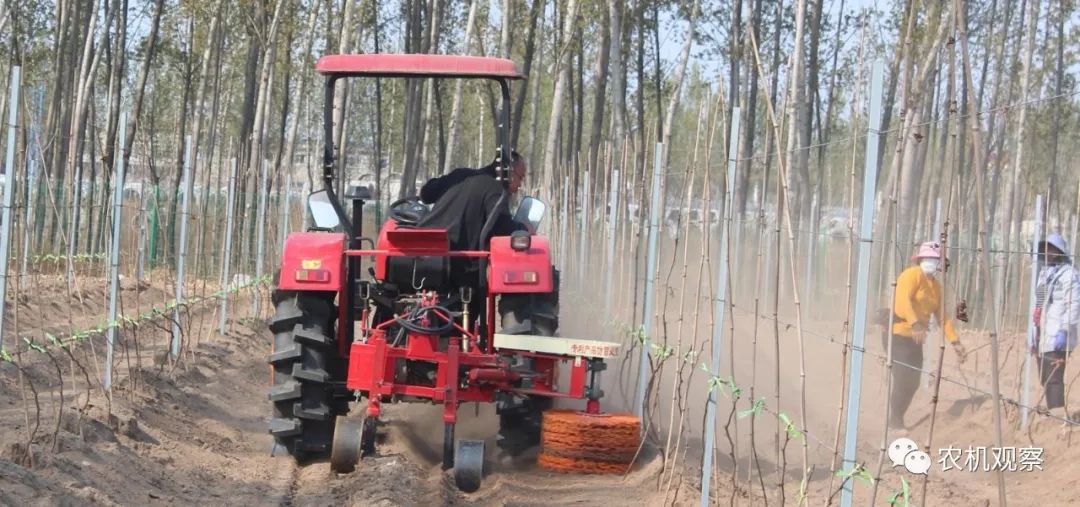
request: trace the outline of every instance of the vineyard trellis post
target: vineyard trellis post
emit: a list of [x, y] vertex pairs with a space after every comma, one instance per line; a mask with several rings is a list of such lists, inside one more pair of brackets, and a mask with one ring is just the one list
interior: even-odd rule
[[567, 252], [566, 244], [567, 238], [567, 231], [570, 221], [569, 186], [569, 176], [564, 176], [564, 182], [562, 194], [562, 213], [559, 226], [560, 231], [559, 244], [559, 254], [558, 252], [559, 261], [565, 268], [567, 264], [566, 260]]
[[[1039, 243], [1043, 236], [1044, 222], [1044, 206], [1043, 195], [1036, 195], [1034, 232], [1031, 245], [1031, 277], [1029, 291], [1029, 302], [1027, 315], [1033, 315], [1036, 303], [1036, 290], [1039, 276], [1038, 253]], [[1023, 375], [1020, 405], [1021, 409], [1021, 416], [1020, 425], [1021, 429], [1026, 429], [1029, 421], [1029, 396], [1032, 355], [1029, 351], [1024, 351]], [[1038, 344], [1037, 329], [1033, 319], [1027, 318], [1027, 328], [1028, 344]]]
[[73, 189], [71, 213], [69, 218], [70, 222], [70, 231], [68, 237], [68, 244], [66, 264], [66, 281], [69, 286], [74, 286], [75, 280], [75, 268], [74, 264], [76, 254], [78, 234], [78, 227], [80, 202], [82, 198], [82, 171], [81, 163], [77, 163], [74, 169], [74, 173], [72, 183]]
[[[729, 139], [728, 167], [724, 201], [724, 220], [719, 244], [720, 256], [716, 290], [718, 295], [714, 299], [714, 322], [711, 347], [711, 361], [709, 372], [711, 378], [717, 378], [720, 374], [721, 346], [728, 300], [727, 290], [729, 285], [729, 241], [733, 224], [733, 199], [737, 164], [737, 155], [739, 151], [741, 108], [736, 106], [732, 109]], [[707, 397], [704, 431], [704, 446], [701, 482], [701, 507], [708, 507], [712, 480], [713, 450], [715, 438], [717, 392], [711, 381]]]
[[157, 256], [158, 248], [157, 248], [159, 229], [159, 214], [160, 192], [160, 184], [156, 181], [153, 188], [152, 204], [149, 231], [149, 263], [152, 270], [157, 264]]
[[[851, 340], [850, 371], [848, 398], [846, 406], [842, 469], [847, 472], [856, 466], [855, 459], [860, 405], [862, 368], [867, 318], [867, 305], [874, 216], [874, 202], [878, 171], [878, 152], [881, 134], [883, 64], [879, 61], [874, 61], [872, 71], [869, 110], [865, 151], [864, 176], [862, 198], [862, 210], [859, 217], [860, 235], [859, 242], [856, 292]], [[853, 482], [850, 478], [844, 481], [841, 496], [841, 507], [851, 507], [853, 503]]]
[[581, 203], [580, 226], [579, 248], [577, 268], [578, 287], [582, 289], [585, 285], [585, 276], [588, 271], [587, 267], [588, 241], [589, 226], [591, 222], [589, 218], [590, 188], [590, 171], [585, 171], [583, 177], [583, 184], [581, 198], [579, 202]]
[[189, 134], [185, 139], [185, 143], [183, 167], [183, 192], [181, 206], [179, 241], [176, 269], [176, 276], [174, 310], [174, 316], [170, 354], [174, 360], [179, 359], [182, 332], [181, 325], [181, 303], [183, 299], [183, 292], [185, 275], [186, 252], [190, 202], [192, 191], [192, 176], [193, 170], [191, 160], [192, 139]]
[[[267, 179], [267, 161], [263, 160], [262, 164], [261, 175], [256, 191], [259, 199], [257, 213], [257, 218], [255, 272], [255, 279], [257, 280], [261, 278], [263, 274], [263, 267], [265, 251], [265, 246], [267, 215], [267, 196], [268, 192]], [[255, 290], [253, 294], [254, 299], [253, 303], [254, 313], [256, 317], [261, 316], [262, 292]]]
[[604, 279], [603, 288], [605, 295], [605, 315], [611, 315], [612, 307], [611, 309], [613, 291], [611, 285], [614, 268], [614, 260], [617, 232], [617, 220], [619, 177], [619, 170], [613, 170], [610, 185], [608, 219], [608, 232], [606, 257], [606, 263], [604, 267]]
[[220, 284], [222, 292], [219, 328], [220, 334], [225, 334], [226, 324], [228, 316], [228, 295], [233, 228], [233, 217], [235, 205], [235, 201], [237, 170], [237, 158], [231, 158], [231, 171], [228, 188], [226, 214], [226, 225], [224, 249], [221, 261], [221, 279]]
[[4, 320], [11, 232], [14, 181], [15, 147], [17, 139], [17, 127], [19, 96], [21, 77], [21, 68], [13, 65], [11, 69], [7, 143], [5, 158], [5, 176], [3, 188], [3, 199], [2, 228], [0, 228], [0, 352], [5, 352], [3, 337]]
[[150, 198], [147, 194], [148, 187], [145, 177], [140, 186], [140, 205], [138, 221], [139, 223], [137, 259], [137, 281], [142, 281], [145, 276], [145, 265], [147, 233], [147, 203]]
[[[943, 228], [942, 215], [942, 200], [939, 196], [935, 202], [935, 209], [933, 229], [933, 233], [932, 238], [936, 241], [942, 241], [941, 236]], [[928, 388], [932, 387], [932, 380], [933, 376], [931, 372], [936, 370], [935, 358], [928, 358], [929, 368], [922, 374], [924, 386]], [[926, 344], [929, 350], [934, 350], [936, 346], [934, 342], [936, 335], [933, 333], [928, 333], [926, 339]]]
[[[34, 198], [35, 194], [33, 191], [36, 180], [35, 163], [33, 155], [31, 154], [32, 150], [28, 146], [27, 151], [27, 165], [28, 175], [26, 180], [27, 184], [25, 189], [23, 225], [23, 243], [20, 271], [20, 276], [26, 277], [28, 266], [28, 260], [30, 253], [31, 233], [33, 220]], [[32, 133], [29, 138], [33, 139]]]
[[284, 252], [285, 244], [288, 236], [289, 226], [289, 211], [290, 197], [292, 182], [291, 168], [286, 174], [286, 178], [281, 199], [281, 220], [279, 232], [281, 251]]
[[649, 338], [653, 319], [654, 291], [656, 279], [657, 247], [661, 199], [661, 174], [664, 146], [658, 142], [655, 146], [654, 166], [652, 180], [652, 195], [650, 205], [650, 211], [644, 304], [643, 311], [643, 320], [639, 342], [640, 349], [638, 381], [634, 404], [634, 410], [636, 415], [643, 420], [646, 390], [649, 373]]
[[[125, 173], [125, 156], [118, 156], [116, 160], [116, 171], [113, 201], [113, 221], [110, 252], [109, 257], [109, 281], [110, 285], [109, 294], [107, 345], [103, 387], [107, 391], [111, 390], [114, 349], [118, 325], [117, 321], [119, 282], [120, 243], [122, 230], [122, 202]], [[118, 139], [125, 139], [127, 121], [126, 113], [122, 113], [120, 118]]]

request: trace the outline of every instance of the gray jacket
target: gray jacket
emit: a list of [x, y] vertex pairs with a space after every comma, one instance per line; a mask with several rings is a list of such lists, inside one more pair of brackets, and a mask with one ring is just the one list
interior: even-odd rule
[[1077, 344], [1078, 323], [1080, 323], [1080, 271], [1070, 263], [1041, 267], [1038, 283], [1040, 289], [1046, 290], [1046, 299], [1041, 312], [1038, 352], [1042, 354], [1053, 351], [1074, 350]]

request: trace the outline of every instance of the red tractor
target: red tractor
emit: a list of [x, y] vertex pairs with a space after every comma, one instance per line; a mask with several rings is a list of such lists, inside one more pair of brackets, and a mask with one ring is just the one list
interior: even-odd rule
[[[371, 54], [323, 56], [315, 69], [325, 77], [323, 189], [308, 197], [314, 225], [309, 231], [292, 233], [286, 241], [277, 286], [272, 297], [276, 311], [269, 325], [275, 337], [271, 357], [273, 384], [268, 394], [274, 408], [269, 430], [277, 443], [300, 462], [329, 455], [334, 471], [352, 472], [362, 456], [375, 452], [375, 435], [384, 403], [419, 401], [441, 405], [444, 424], [443, 469], [453, 468], [458, 488], [474, 492], [481, 483], [484, 441], [456, 440], [453, 435], [461, 402], [495, 402], [500, 419], [499, 444], [516, 451], [539, 442], [542, 414], [556, 398], [587, 399], [584, 413], [600, 416], [598, 374], [605, 369], [604, 359], [618, 356], [620, 344], [554, 337], [558, 322], [558, 271], [553, 268], [547, 237], [524, 233], [492, 238], [485, 248], [475, 251], [451, 251], [446, 229], [418, 227], [416, 223], [426, 209], [417, 201], [400, 201], [390, 206], [390, 216], [374, 240], [362, 236], [363, 203], [372, 197], [364, 188], [348, 196], [350, 212], [335, 193], [332, 111], [335, 83], [347, 77], [492, 79], [501, 89], [502, 109], [496, 126], [498, 146], [496, 178], [506, 189], [510, 163], [509, 81], [523, 78], [513, 62], [505, 59], [460, 56]], [[536, 226], [545, 211], [544, 203], [525, 197], [515, 217]], [[359, 420], [344, 418], [353, 400], [362, 411]], [[361, 274], [361, 259], [373, 260], [366, 277]], [[568, 381], [560, 379], [559, 368], [569, 368]], [[480, 237], [488, 237], [491, 216]], [[463, 264], [480, 268], [462, 271]]]

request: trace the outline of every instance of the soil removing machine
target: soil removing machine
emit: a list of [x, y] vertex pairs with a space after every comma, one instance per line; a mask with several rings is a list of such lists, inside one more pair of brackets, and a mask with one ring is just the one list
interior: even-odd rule
[[[308, 197], [314, 226], [288, 236], [273, 297], [276, 311], [269, 324], [275, 338], [269, 361], [273, 369], [271, 433], [278, 445], [301, 462], [329, 456], [333, 470], [343, 473], [354, 471], [363, 456], [373, 454], [384, 404], [414, 401], [441, 404], [444, 429], [442, 467], [453, 470], [457, 488], [467, 492], [478, 490], [484, 471], [484, 440], [454, 440], [457, 411], [463, 402], [495, 403], [500, 425], [498, 445], [511, 456], [540, 444], [539, 465], [551, 470], [599, 473], [626, 471], [640, 442], [639, 420], [631, 415], [601, 413], [599, 376], [607, 359], [620, 355], [620, 344], [554, 336], [558, 326], [558, 272], [552, 265], [547, 237], [521, 233], [491, 239], [485, 250], [451, 251], [447, 230], [415, 226], [426, 208], [414, 201], [397, 201], [374, 240], [362, 236], [363, 206], [372, 194], [361, 187], [346, 193], [350, 213], [334, 189], [333, 100], [336, 81], [352, 77], [470, 79], [493, 80], [501, 90], [501, 113], [495, 121], [498, 145], [496, 179], [503, 183], [505, 201], [510, 162], [510, 81], [523, 78], [513, 62], [505, 59], [463, 56], [370, 54], [323, 56], [315, 69], [325, 77], [323, 188]], [[514, 218], [537, 225], [546, 207], [541, 201], [525, 197]], [[552, 409], [556, 398], [584, 400], [583, 409]], [[345, 417], [354, 401], [360, 416]], [[495, 216], [491, 216], [481, 234], [486, 237]], [[361, 272], [364, 261], [371, 262], [364, 277]]]

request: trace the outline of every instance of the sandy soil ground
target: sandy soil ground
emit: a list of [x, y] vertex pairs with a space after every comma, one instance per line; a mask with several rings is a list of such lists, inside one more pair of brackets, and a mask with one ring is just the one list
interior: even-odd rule
[[[56, 382], [56, 369], [43, 358], [27, 353], [21, 375], [11, 362], [0, 365], [0, 426], [9, 430], [0, 433], [0, 505], [359, 505], [589, 505], [603, 503], [614, 497], [626, 498], [628, 505], [656, 505], [661, 498], [654, 485], [660, 461], [647, 459], [626, 477], [594, 477], [558, 475], [538, 469], [528, 456], [509, 463], [490, 454], [483, 487], [473, 495], [457, 492], [451, 476], [440, 469], [441, 423], [437, 407], [413, 404], [389, 407], [381, 432], [378, 455], [364, 459], [358, 471], [347, 475], [331, 473], [328, 463], [318, 462], [299, 467], [279, 450], [274, 457], [272, 441], [266, 430], [269, 332], [261, 320], [231, 320], [225, 336], [214, 332], [185, 355], [185, 360], [175, 368], [152, 357], [165, 348], [167, 325], [141, 327], [140, 345], [146, 350], [142, 368], [121, 367], [111, 400], [72, 372], [92, 363], [89, 346], [74, 351], [78, 362], [59, 361], [65, 383]], [[43, 307], [67, 300], [61, 285], [51, 285], [20, 298], [20, 312], [39, 315], [22, 321], [19, 334], [35, 333], [48, 322]], [[461, 437], [485, 438], [493, 450], [496, 419], [490, 408], [464, 407], [458, 433]], [[188, 325], [210, 329], [216, 321], [216, 304], [193, 308]], [[74, 314], [103, 315], [103, 291], [86, 289], [87, 305]], [[138, 293], [151, 301], [164, 293], [156, 288], [130, 286], [127, 297]], [[686, 504], [692, 496], [682, 491]], [[61, 333], [67, 324], [53, 330]]]

